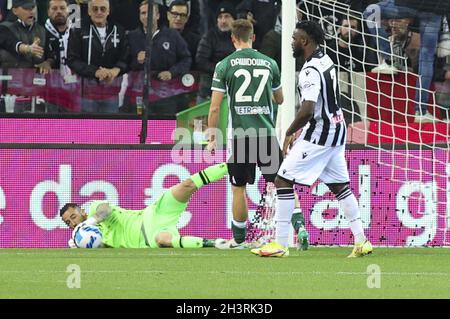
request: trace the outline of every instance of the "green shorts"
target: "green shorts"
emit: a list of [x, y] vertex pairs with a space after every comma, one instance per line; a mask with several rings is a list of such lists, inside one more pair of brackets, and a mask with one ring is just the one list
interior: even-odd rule
[[175, 199], [171, 189], [162, 194], [157, 200], [157, 201], [144, 210], [143, 225], [143, 231], [146, 244], [151, 248], [158, 248], [155, 239], [157, 235], [162, 232], [166, 232], [171, 234], [173, 238], [179, 237], [179, 233], [176, 226], [182, 213], [186, 210], [188, 203], [182, 203]]

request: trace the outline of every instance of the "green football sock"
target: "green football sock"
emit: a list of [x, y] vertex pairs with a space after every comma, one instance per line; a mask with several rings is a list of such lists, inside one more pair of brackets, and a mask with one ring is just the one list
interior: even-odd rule
[[199, 237], [183, 236], [180, 241], [180, 247], [183, 248], [202, 248], [203, 246], [204, 239]]
[[294, 213], [292, 215], [291, 222], [297, 234], [299, 232], [300, 228], [304, 228], [305, 226], [305, 222], [303, 214], [300, 209], [296, 208], [294, 211]]
[[191, 176], [191, 178], [198, 190], [201, 187], [215, 181], [219, 180], [228, 174], [228, 168], [226, 163], [223, 163], [208, 167], [205, 169]]

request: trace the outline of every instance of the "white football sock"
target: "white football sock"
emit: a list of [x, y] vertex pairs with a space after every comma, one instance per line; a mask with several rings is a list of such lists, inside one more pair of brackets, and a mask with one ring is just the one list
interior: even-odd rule
[[294, 190], [291, 188], [282, 188], [278, 189], [277, 188], [276, 216], [275, 215], [276, 227], [276, 242], [284, 247], [288, 247], [288, 240], [291, 221], [292, 214], [295, 207], [295, 203]]
[[354, 237], [355, 244], [359, 244], [364, 242], [366, 240], [366, 236], [364, 235], [364, 231], [361, 219], [357, 200], [353, 193], [352, 193], [343, 199], [339, 200], [340, 205], [344, 212], [346, 218], [350, 224], [350, 228]]

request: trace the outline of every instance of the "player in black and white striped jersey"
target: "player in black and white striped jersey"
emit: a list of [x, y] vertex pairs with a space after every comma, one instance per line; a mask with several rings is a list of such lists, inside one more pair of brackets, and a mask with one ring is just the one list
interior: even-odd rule
[[[289, 253], [288, 244], [289, 225], [292, 211], [295, 205], [293, 184], [299, 184], [310, 186], [318, 179], [324, 182], [335, 195], [349, 222], [355, 241], [355, 246], [349, 257], [359, 257], [372, 253], [372, 246], [365, 236], [357, 201], [349, 186], [349, 177], [345, 155], [346, 127], [342, 111], [339, 105], [338, 96], [338, 80], [334, 63], [320, 48], [324, 40], [324, 34], [319, 24], [311, 21], [305, 21], [297, 23], [292, 42], [294, 57], [304, 56], [306, 62], [299, 75], [299, 87], [301, 98], [301, 107], [295, 119], [287, 130], [283, 148], [284, 155], [291, 148], [280, 167], [275, 183], [277, 188], [276, 237], [275, 241], [259, 249], [252, 250], [252, 252], [261, 256], [286, 257]], [[302, 128], [300, 136], [296, 133]]]

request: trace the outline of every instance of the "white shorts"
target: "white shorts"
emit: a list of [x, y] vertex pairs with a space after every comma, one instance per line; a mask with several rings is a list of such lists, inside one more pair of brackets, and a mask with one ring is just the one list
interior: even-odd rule
[[349, 177], [345, 155], [345, 145], [332, 147], [316, 145], [307, 141], [299, 139], [295, 141], [293, 146], [284, 160], [278, 172], [279, 176], [294, 183], [311, 186], [318, 178], [326, 184], [345, 183], [349, 183]]

